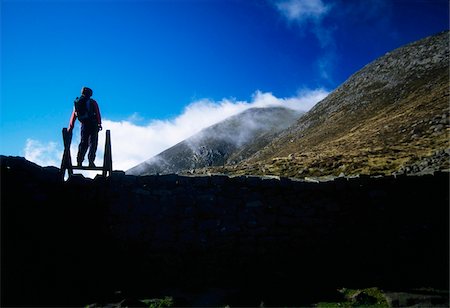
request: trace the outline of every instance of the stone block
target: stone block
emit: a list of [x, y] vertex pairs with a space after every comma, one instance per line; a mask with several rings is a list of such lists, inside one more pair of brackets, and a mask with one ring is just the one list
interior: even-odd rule
[[249, 225], [249, 222], [252, 222], [251, 225], [255, 225], [258, 220], [258, 216], [260, 216], [261, 212], [261, 211], [256, 210], [259, 208], [246, 208], [239, 211], [237, 217], [240, 224], [245, 225]]
[[277, 221], [277, 216], [273, 213], [267, 213], [267, 212], [260, 216], [258, 216], [258, 221], [259, 225], [267, 227], [271, 227], [275, 225]]
[[157, 183], [158, 176], [154, 175], [148, 175], [146, 176], [140, 176], [136, 177], [137, 179], [137, 183], [140, 185], [148, 186], [151, 187]]
[[70, 185], [86, 185], [88, 182], [86, 178], [81, 174], [73, 174], [68, 180], [66, 183]]
[[198, 217], [202, 219], [215, 218], [219, 217], [220, 213], [220, 208], [217, 207], [213, 204], [209, 203], [201, 203], [196, 206], [196, 208]]
[[176, 174], [166, 174], [164, 175], [160, 175], [158, 178], [158, 184], [170, 186], [175, 186], [179, 184], [179, 176]]
[[277, 221], [278, 225], [285, 227], [287, 226], [289, 227], [294, 226], [299, 224], [299, 219], [289, 216], [280, 216]]
[[287, 205], [283, 205], [279, 207], [279, 212], [278, 210], [279, 215], [284, 216], [294, 217], [296, 213], [296, 209], [299, 207], [294, 205], [291, 206]]
[[153, 195], [160, 197], [165, 197], [172, 196], [172, 191], [167, 189], [155, 189], [151, 191]]
[[227, 236], [234, 235], [238, 234], [243, 229], [237, 225], [223, 225], [223, 223], [220, 229], [220, 234]]
[[114, 181], [117, 180], [122, 180], [125, 176], [125, 172], [123, 171], [112, 171], [110, 177], [109, 175], [109, 179]]
[[245, 204], [245, 207], [250, 208], [260, 208], [264, 206], [264, 204], [259, 200], [253, 200], [255, 201], [250, 201]]
[[215, 203], [216, 199], [215, 195], [211, 193], [205, 193], [196, 196], [196, 201], [200, 204], [211, 204]]
[[282, 189], [290, 188], [294, 185], [295, 185], [296, 182], [294, 182], [290, 179], [285, 177], [281, 177], [280, 180], [280, 187], [284, 188]]
[[236, 211], [237, 207], [237, 203], [231, 198], [228, 196], [222, 194], [218, 194], [216, 198], [216, 205], [221, 208], [222, 208], [224, 212], [228, 213], [232, 213]]
[[171, 218], [177, 217], [180, 215], [180, 211], [181, 209], [177, 207], [174, 203], [166, 202], [168, 203], [162, 203], [161, 213], [164, 217]]
[[340, 211], [340, 207], [339, 203], [338, 203], [334, 201], [329, 201], [331, 202], [327, 202], [324, 206], [325, 212], [331, 213], [335, 213]]
[[231, 177], [230, 180], [230, 184], [234, 186], [239, 187], [246, 184], [247, 177], [245, 176], [237, 176], [235, 177]]
[[295, 208], [293, 213], [293, 217], [306, 217], [306, 218], [310, 217], [314, 217], [316, 214], [316, 209], [312, 207], [298, 207], [300, 208]]
[[177, 200], [176, 196], [172, 195], [165, 195], [160, 197], [160, 203], [165, 206], [171, 206], [177, 208]]
[[228, 182], [229, 178], [228, 176], [222, 175], [214, 175], [210, 177], [211, 184], [215, 186], [222, 186], [226, 184]]
[[282, 196], [270, 195], [272, 196], [267, 196], [263, 197], [264, 199], [265, 207], [268, 208], [276, 209], [285, 204], [285, 201], [284, 201]]
[[122, 179], [122, 183], [123, 185], [128, 187], [133, 186], [137, 183], [137, 177], [135, 176], [125, 175]]
[[59, 185], [61, 182], [61, 178], [60, 169], [50, 166], [48, 167], [43, 167], [42, 170], [41, 175], [38, 177], [39, 181], [42, 181], [51, 185]]
[[147, 206], [159, 206], [160, 204], [159, 199], [157, 196], [144, 194], [139, 194], [138, 197], [141, 203]]
[[199, 230], [202, 232], [210, 232], [217, 229], [220, 225], [220, 221], [216, 219], [209, 219], [202, 222], [199, 222]]
[[348, 186], [348, 179], [344, 177], [340, 177], [336, 179], [335, 179], [334, 183], [335, 189], [336, 191], [341, 192], [346, 190]]
[[256, 237], [264, 236], [269, 235], [269, 229], [267, 227], [263, 226], [258, 226], [258, 227], [247, 230], [249, 231], [246, 233]]
[[134, 188], [132, 191], [133, 194], [141, 195], [145, 197], [146, 196], [150, 196], [151, 194], [151, 192], [147, 190], [140, 187], [136, 187], [138, 188]]
[[192, 185], [196, 187], [208, 187], [210, 183], [210, 176], [200, 176], [196, 177], [193, 177], [192, 180]]
[[247, 176], [245, 182], [247, 186], [252, 188], [257, 187], [261, 184], [261, 177], [253, 176]]

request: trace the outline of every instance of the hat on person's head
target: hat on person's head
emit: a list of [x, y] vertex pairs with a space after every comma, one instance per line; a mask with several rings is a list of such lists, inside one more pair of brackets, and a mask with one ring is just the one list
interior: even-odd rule
[[92, 89], [91, 89], [87, 87], [83, 87], [81, 91], [81, 94], [87, 97], [91, 97], [93, 94], [93, 93]]

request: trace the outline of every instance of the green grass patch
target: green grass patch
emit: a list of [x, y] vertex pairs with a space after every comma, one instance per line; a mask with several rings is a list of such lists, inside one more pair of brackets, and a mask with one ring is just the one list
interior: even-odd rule
[[173, 298], [167, 296], [161, 299], [147, 299], [139, 300], [143, 303], [149, 308], [156, 308], [169, 307], [173, 307], [174, 303]]
[[344, 296], [344, 300], [340, 302], [320, 302], [315, 306], [323, 308], [348, 307], [390, 307], [382, 291], [377, 288], [357, 289], [351, 289], [343, 288], [338, 291]]

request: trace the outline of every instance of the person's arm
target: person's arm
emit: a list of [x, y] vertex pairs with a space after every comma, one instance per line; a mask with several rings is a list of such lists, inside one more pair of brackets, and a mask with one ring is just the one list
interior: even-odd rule
[[92, 100], [94, 104], [93, 103], [95, 110], [95, 111], [97, 118], [97, 123], [100, 130], [102, 129], [102, 124], [100, 110], [98, 104], [95, 100]]
[[75, 107], [71, 115], [71, 117], [69, 123], [68, 131], [69, 133], [73, 130], [77, 116], [75, 111]]

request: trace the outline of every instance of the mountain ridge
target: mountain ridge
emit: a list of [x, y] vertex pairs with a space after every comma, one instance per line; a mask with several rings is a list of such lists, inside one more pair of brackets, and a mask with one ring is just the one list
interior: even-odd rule
[[186, 139], [144, 162], [126, 171], [129, 175], [141, 175], [189, 172], [199, 168], [214, 166], [222, 166], [228, 164], [235, 164], [251, 155], [273, 139], [278, 133], [286, 128], [296, 120], [303, 113], [283, 107], [260, 107], [258, 108], [251, 108], [204, 129], [198, 133]]
[[297, 177], [325, 175], [354, 174], [390, 174], [396, 172], [420, 172], [447, 169], [449, 168], [448, 158], [450, 153], [448, 141], [449, 121], [449, 75], [449, 32], [445, 31], [396, 49], [373, 61], [354, 74], [345, 82], [303, 116], [293, 125], [281, 133], [265, 147], [237, 165], [223, 168], [204, 170], [204, 172], [219, 172], [231, 174], [264, 174]]

